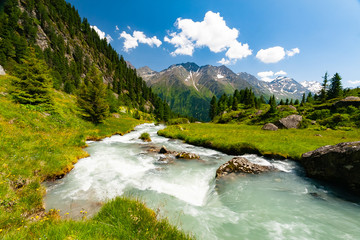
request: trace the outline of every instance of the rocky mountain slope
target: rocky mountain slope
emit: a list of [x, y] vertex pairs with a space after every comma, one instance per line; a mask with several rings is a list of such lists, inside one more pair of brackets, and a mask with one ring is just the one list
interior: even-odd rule
[[211, 97], [214, 95], [219, 98], [222, 94], [232, 94], [235, 89], [241, 89], [250, 88], [258, 96], [263, 95], [266, 99], [270, 96], [275, 95], [278, 100], [283, 99], [301, 99], [303, 93], [308, 94], [309, 90], [304, 87], [293, 79], [285, 77], [279, 77], [270, 82], [260, 81], [254, 76], [245, 72], [237, 74], [225, 66], [217, 66], [207, 65], [201, 67], [194, 63], [189, 62], [187, 63], [175, 64], [166, 69], [159, 72], [153, 70], [148, 67], [137, 68], [137, 72], [153, 90], [157, 94], [169, 103], [173, 111], [183, 114], [189, 115], [204, 121], [209, 120], [208, 114]]

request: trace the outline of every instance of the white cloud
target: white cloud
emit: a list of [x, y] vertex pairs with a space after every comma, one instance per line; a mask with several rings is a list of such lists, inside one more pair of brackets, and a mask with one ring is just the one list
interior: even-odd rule
[[119, 28], [117, 24], [115, 27], [115, 31], [119, 31]]
[[173, 56], [180, 55], [188, 55], [192, 56], [195, 48], [208, 47], [211, 52], [217, 53], [222, 52], [227, 50], [226, 55], [229, 59], [224, 61], [229, 61], [232, 59], [239, 59], [244, 58], [252, 54], [252, 52], [249, 48], [248, 44], [243, 44], [237, 41], [239, 33], [238, 29], [232, 28], [232, 29], [227, 26], [225, 20], [220, 15], [220, 13], [215, 13], [209, 10], [205, 15], [203, 21], [199, 22], [195, 22], [191, 19], [186, 19], [178, 18], [175, 23], [175, 26], [181, 31], [170, 33], [163, 40], [174, 45], [176, 49], [171, 53]]
[[288, 50], [286, 51], [286, 55], [290, 57], [294, 56], [295, 54], [299, 54], [300, 52], [299, 48], [294, 48], [290, 50]]
[[281, 70], [277, 72], [273, 75], [278, 76], [282, 76], [280, 75], [284, 76], [288, 74], [284, 71], [282, 70]]
[[300, 53], [300, 51], [298, 48], [294, 48], [290, 50], [286, 50], [282, 47], [280, 46], [276, 46], [267, 49], [263, 49], [259, 50], [256, 56], [259, 60], [265, 63], [276, 63], [282, 60], [287, 56], [291, 57], [295, 55]]
[[247, 44], [241, 44], [241, 43], [236, 41], [231, 44], [229, 49], [228, 50], [225, 55], [230, 59], [241, 59], [246, 57], [252, 54], [252, 50], [249, 49], [249, 45]]
[[123, 38], [125, 39], [124, 44], [124, 51], [128, 52], [130, 49], [135, 48], [139, 45], [137, 44], [140, 43], [146, 44], [152, 47], [154, 46], [158, 47], [163, 43], [155, 36], [154, 36], [150, 38], [146, 36], [143, 32], [139, 31], [135, 31], [134, 30], [133, 35], [129, 34], [124, 31], [120, 34], [119, 39]]
[[219, 63], [223, 65], [230, 65], [231, 63], [231, 61], [227, 59], [223, 58], [221, 60], [216, 63]]
[[107, 33], [106, 39], [109, 44], [111, 41], [113, 41], [112, 37], [108, 34]]
[[259, 60], [265, 63], [274, 63], [278, 62], [284, 58], [285, 56], [285, 51], [283, 47], [277, 46], [275, 47], [270, 48], [266, 49], [263, 49], [259, 50], [256, 56]]
[[193, 43], [187, 38], [183, 35], [178, 34], [174, 33], [172, 33], [168, 35], [170, 35], [171, 39], [170, 38], [166, 36], [164, 37], [164, 41], [173, 44], [176, 48], [177, 49], [173, 52], [171, 52], [172, 57], [173, 56], [180, 55], [187, 55], [192, 56], [195, 47]]
[[360, 80], [353, 80], [355, 81], [350, 80], [348, 81], [347, 82], [353, 85], [357, 85], [360, 84]]
[[105, 32], [101, 31], [97, 26], [90, 26], [90, 28], [94, 29], [97, 34], [99, 35], [100, 39], [102, 39], [106, 38], [107, 42], [109, 43], [113, 40], [111, 36], [108, 33], [106, 36]]
[[265, 72], [260, 72], [256, 74], [260, 77], [260, 79], [263, 81], [267, 82], [271, 82], [273, 79], [274, 78], [270, 78], [274, 76], [274, 72], [272, 71], [263, 71]]

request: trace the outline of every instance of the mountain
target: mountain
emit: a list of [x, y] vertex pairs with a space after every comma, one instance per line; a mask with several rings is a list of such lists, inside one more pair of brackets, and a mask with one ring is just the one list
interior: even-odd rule
[[275, 95], [277, 99], [287, 99], [285, 98], [292, 99], [290, 98], [296, 99], [300, 99], [305, 92], [306, 96], [309, 92], [309, 90], [304, 87], [299, 83], [292, 78], [281, 76], [279, 76], [272, 81], [268, 83], [268, 89], [271, 93], [271, 94]]
[[304, 82], [300, 82], [300, 84], [311, 92], [317, 94], [315, 93], [319, 93], [322, 88], [322, 87], [321, 83], [320, 83], [316, 81], [302, 81]]
[[204, 121], [210, 120], [208, 115], [209, 109], [209, 104], [212, 96], [215, 95], [219, 98], [223, 93], [232, 94], [236, 88], [237, 89], [252, 88], [252, 85], [240, 77], [228, 68], [224, 66], [214, 66], [208, 65], [200, 67], [194, 63], [189, 62], [187, 63], [175, 64], [159, 72], [154, 71], [147, 67], [142, 67], [137, 70], [138, 75], [144, 79], [148, 86], [163, 99], [168, 102], [172, 110], [178, 113], [191, 116]]
[[256, 96], [262, 95], [266, 98], [274, 94], [278, 100], [283, 99], [301, 99], [303, 93], [309, 93], [307, 89], [293, 79], [285, 77], [278, 77], [270, 82], [261, 81], [251, 74], [244, 72], [236, 74], [231, 70], [225, 66], [211, 66], [213, 65], [198, 66], [196, 63], [188, 62], [173, 65], [159, 72], [153, 70], [148, 67], [144, 67], [137, 69], [137, 74], [143, 78], [149, 87], [163, 99], [168, 102], [172, 110], [178, 113], [188, 115], [204, 121], [208, 121], [209, 104], [213, 94], [218, 98], [223, 94], [233, 94], [235, 89], [241, 90], [250, 87]]
[[120, 105], [149, 112], [161, 109], [157, 114], [162, 119], [168, 107], [145, 83], [136, 73], [136, 69], [113, 49], [106, 39], [100, 37], [86, 18], [81, 18], [77, 10], [69, 3], [64, 0], [50, 0], [42, 1], [24, 0], [18, 1], [6, 0], [0, 2], [0, 63], [9, 74], [16, 75], [17, 69], [24, 64], [23, 60], [27, 57], [31, 51], [36, 52], [36, 58], [46, 63], [51, 75], [52, 88], [71, 94], [76, 93], [83, 85], [85, 76], [93, 65], [100, 70], [104, 83], [108, 85], [107, 96], [112, 113], [118, 111]]

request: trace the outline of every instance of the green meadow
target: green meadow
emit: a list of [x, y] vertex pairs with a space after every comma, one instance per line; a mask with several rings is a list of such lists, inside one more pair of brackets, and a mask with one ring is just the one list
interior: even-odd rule
[[314, 150], [322, 146], [336, 144], [341, 142], [360, 141], [360, 129], [353, 129], [349, 131], [335, 130], [328, 129], [322, 130], [313, 128], [301, 129], [280, 129], [277, 131], [271, 131], [261, 130], [262, 126], [255, 125], [235, 124], [194, 123], [191, 124], [186, 124], [169, 126], [165, 129], [158, 132], [158, 134], [167, 137], [181, 139], [188, 143], [211, 148], [230, 154], [256, 153], [265, 156], [284, 158], [290, 158], [296, 160], [300, 159], [301, 155], [306, 152]]
[[102, 123], [97, 125], [79, 118], [79, 111], [76, 106], [76, 100], [74, 96], [52, 89], [55, 103], [53, 112], [48, 113], [28, 105], [14, 104], [8, 91], [12, 89], [10, 83], [13, 77], [9, 76], [0, 76], [0, 239], [87, 239], [91, 238], [106, 239], [183, 239], [190, 238], [172, 226], [165, 220], [158, 219], [155, 213], [137, 200], [132, 200], [125, 198], [118, 198], [105, 204], [95, 218], [87, 219], [84, 213], [84, 219], [79, 221], [67, 220], [61, 220], [65, 213], [56, 211], [46, 212], [43, 207], [43, 197], [46, 189], [40, 184], [44, 181], [60, 178], [72, 169], [77, 160], [89, 155], [82, 149], [86, 146], [85, 140], [89, 139], [96, 140], [115, 134], [124, 134], [132, 130], [135, 126], [144, 122], [133, 118], [126, 114], [119, 114], [109, 117]]

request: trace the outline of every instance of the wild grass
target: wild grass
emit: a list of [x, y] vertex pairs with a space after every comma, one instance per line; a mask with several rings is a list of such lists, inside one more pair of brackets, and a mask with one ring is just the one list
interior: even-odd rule
[[[56, 220], [49, 220], [43, 221], [46, 215], [43, 206], [43, 197], [46, 191], [40, 182], [60, 178], [72, 169], [77, 160], [89, 155], [83, 149], [86, 145], [86, 139], [97, 140], [115, 134], [123, 134], [130, 131], [137, 125], [144, 122], [119, 114], [115, 117], [110, 117], [101, 124], [95, 125], [80, 118], [77, 109], [74, 96], [60, 92], [54, 91], [55, 110], [51, 113], [35, 111], [27, 106], [13, 103], [11, 96], [7, 93], [10, 87], [11, 76], [0, 76], [0, 238], [15, 239], [32, 239], [46, 236], [50, 239], [89, 239], [89, 235], [99, 239], [118, 239], [111, 232], [116, 231], [117, 225], [110, 225], [93, 220], [89, 220], [81, 222]], [[139, 204], [138, 202], [124, 199], [116, 200], [116, 205], [128, 204], [129, 206]], [[144, 211], [151, 211], [142, 205], [136, 205], [140, 208], [137, 213], [141, 218]], [[125, 231], [138, 231], [131, 228]], [[31, 219], [35, 216], [39, 218]]]
[[266, 156], [274, 156], [284, 158], [290, 158], [296, 160], [300, 159], [301, 155], [306, 152], [314, 150], [322, 146], [336, 144], [341, 142], [360, 141], [360, 129], [354, 129], [350, 131], [332, 130], [302, 129], [281, 129], [277, 131], [271, 131], [261, 130], [262, 126], [258, 126], [231, 124], [195, 123], [193, 124], [185, 124], [178, 126], [169, 126], [165, 129], [158, 132], [159, 135], [174, 138], [181, 139], [188, 143], [196, 145], [208, 147], [231, 154], [255, 153]]
[[143, 203], [125, 198], [117, 197], [103, 206], [98, 214], [91, 219], [84, 218], [80, 221], [66, 220], [61, 220], [54, 216], [49, 216], [44, 218], [36, 223], [31, 223], [26, 227], [22, 227], [8, 234], [4, 239], [95, 239], [191, 239], [191, 237], [181, 232], [175, 227], [170, 225], [166, 219], [158, 220], [155, 212], [146, 207]]

